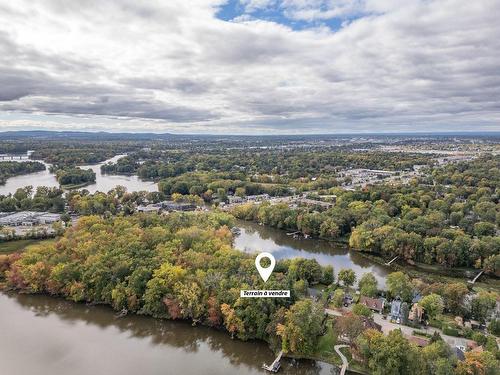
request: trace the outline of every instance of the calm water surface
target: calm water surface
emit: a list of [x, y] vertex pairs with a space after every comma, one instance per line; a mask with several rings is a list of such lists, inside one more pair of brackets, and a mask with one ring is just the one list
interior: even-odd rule
[[[0, 374], [5, 375], [175, 375], [221, 374], [243, 375], [266, 374], [261, 368], [263, 362], [272, 362], [274, 355], [263, 342], [245, 342], [230, 339], [228, 334], [204, 327], [193, 327], [188, 323], [157, 320], [140, 316], [129, 316], [116, 320], [112, 309], [100, 306], [89, 307], [46, 296], [5, 294], [0, 293]], [[337, 368], [328, 364], [312, 361], [293, 362], [285, 360], [280, 374], [301, 375], [329, 375], [338, 373]]]
[[[226, 333], [203, 327], [192, 327], [189, 323], [165, 321], [139, 316], [129, 316], [116, 320], [113, 311], [106, 307], [98, 306], [90, 307], [46, 296], [10, 295], [0, 293], [0, 374], [11, 375], [101, 375], [230, 374], [245, 375], [267, 373], [261, 369], [262, 364], [272, 362], [274, 356], [265, 343], [231, 340]], [[277, 259], [298, 257], [315, 258], [321, 265], [332, 265], [337, 273], [342, 268], [352, 268], [359, 277], [366, 272], [372, 272], [379, 282], [379, 286], [383, 288], [388, 270], [347, 249], [328, 242], [315, 239], [294, 239], [281, 230], [260, 226], [251, 222], [237, 221], [242, 233], [235, 238], [235, 247], [247, 252], [267, 251], [273, 253]], [[157, 191], [157, 185], [148, 181], [142, 181], [136, 176], [101, 175], [100, 164], [81, 167], [85, 169], [90, 168], [96, 173], [96, 183], [85, 187], [90, 192], [101, 191], [106, 192], [122, 184], [129, 191]], [[8, 179], [6, 185], [0, 186], [0, 194], [7, 194], [27, 185], [40, 186], [60, 186], [51, 172], [47, 170]], [[338, 368], [321, 362], [284, 360], [281, 374], [300, 375], [324, 375], [338, 374]], [[106, 161], [115, 162], [121, 155]]]
[[[92, 169], [96, 174], [96, 183], [83, 187], [92, 193], [98, 191], [107, 192], [119, 185], [125, 186], [129, 192], [134, 191], [157, 191], [157, 184], [151, 181], [144, 181], [135, 175], [128, 176], [120, 175], [107, 175], [101, 173], [100, 166], [108, 162], [114, 162], [125, 155], [118, 155], [101, 163], [93, 165], [79, 166], [83, 169]], [[14, 193], [18, 188], [22, 188], [31, 184], [35, 191], [38, 186], [59, 187], [59, 184], [56, 179], [54, 174], [49, 172], [49, 165], [45, 163], [47, 170], [9, 178], [5, 185], [0, 185], [0, 195], [6, 195], [10, 193]], [[23, 162], [29, 159], [14, 159], [13, 161]], [[5, 159], [6, 161], [11, 159]]]
[[271, 253], [278, 259], [301, 257], [310, 259], [314, 258], [322, 265], [332, 265], [336, 275], [341, 268], [348, 268], [354, 270], [358, 279], [365, 273], [371, 273], [376, 277], [380, 288], [385, 288], [385, 278], [391, 270], [387, 267], [376, 264], [354, 251], [349, 251], [346, 247], [330, 242], [317, 239], [296, 239], [287, 235], [285, 231], [259, 225], [255, 223], [238, 220], [237, 225], [241, 230], [241, 234], [235, 237], [235, 241], [234, 246], [238, 249], [248, 252], [258, 252], [265, 251]]

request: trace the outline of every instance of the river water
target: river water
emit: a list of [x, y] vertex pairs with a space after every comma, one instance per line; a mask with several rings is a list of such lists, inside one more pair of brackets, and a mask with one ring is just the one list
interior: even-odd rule
[[288, 236], [285, 231], [269, 227], [261, 226], [255, 223], [238, 220], [237, 225], [240, 229], [242, 233], [235, 237], [234, 246], [238, 249], [251, 253], [264, 251], [272, 253], [276, 259], [294, 258], [299, 257], [311, 259], [315, 259], [322, 265], [330, 265], [334, 267], [334, 271], [336, 275], [340, 269], [345, 268], [352, 269], [356, 274], [358, 281], [364, 273], [372, 273], [378, 281], [379, 288], [385, 288], [385, 281], [386, 277], [391, 270], [387, 267], [376, 264], [354, 251], [349, 251], [346, 246], [342, 246], [331, 242], [314, 239], [295, 239], [291, 236]]
[[[216, 375], [231, 374], [244, 375], [265, 374], [261, 367], [264, 362], [269, 363], [275, 358], [264, 342], [245, 342], [230, 339], [229, 334], [204, 327], [192, 327], [189, 323], [158, 320], [141, 316], [130, 316], [116, 320], [112, 309], [102, 306], [88, 306], [46, 296], [6, 294], [0, 292], [0, 374], [5, 375], [174, 375]], [[280, 374], [301, 375], [330, 375], [338, 373], [336, 366], [314, 361], [292, 361], [284, 359]]]
[[[114, 162], [125, 155], [118, 155], [101, 163], [93, 165], [78, 166], [83, 169], [92, 169], [96, 174], [96, 183], [85, 186], [83, 189], [87, 189], [90, 193], [95, 193], [96, 191], [107, 192], [118, 185], [126, 186], [128, 192], [137, 191], [157, 191], [157, 185], [152, 181], [144, 181], [135, 175], [128, 176], [122, 175], [112, 175], [102, 174], [100, 167], [106, 162]], [[56, 179], [54, 174], [49, 172], [49, 165], [45, 163], [46, 170], [29, 174], [11, 177], [7, 180], [5, 185], [0, 185], [0, 195], [6, 195], [10, 193], [14, 193], [18, 188], [22, 188], [31, 184], [36, 192], [37, 186], [60, 187]], [[28, 158], [18, 159], [19, 155], [11, 161], [23, 162], [29, 160]], [[7, 155], [5, 161], [10, 160]]]
[[[186, 375], [209, 374], [266, 374], [261, 368], [263, 363], [272, 363], [273, 354], [265, 343], [233, 340], [226, 333], [203, 327], [194, 327], [184, 322], [163, 321], [141, 316], [130, 316], [120, 319], [115, 319], [113, 310], [102, 306], [89, 307], [46, 296], [5, 294], [0, 293], [0, 375], [7, 375], [132, 375], [181, 374]], [[235, 238], [235, 247], [246, 252], [269, 251], [278, 259], [300, 257], [317, 259], [320, 264], [333, 266], [336, 273], [343, 268], [352, 268], [358, 277], [367, 272], [372, 272], [379, 282], [379, 287], [384, 287], [388, 269], [370, 262], [359, 254], [328, 242], [315, 239], [294, 239], [283, 231], [258, 225], [250, 222], [237, 221], [242, 233]], [[142, 181], [136, 176], [101, 175], [100, 164], [80, 167], [85, 169], [90, 168], [96, 173], [96, 183], [85, 187], [89, 191], [109, 191], [117, 185], [123, 185], [130, 191], [144, 190], [157, 191], [154, 182]], [[303, 375], [329, 375], [338, 373], [337, 367], [315, 361], [292, 361], [285, 359], [280, 374]], [[40, 186], [59, 186], [54, 176], [47, 170], [8, 179], [6, 185], [0, 186], [0, 194], [7, 194], [27, 185]], [[108, 160], [114, 163], [121, 155]]]

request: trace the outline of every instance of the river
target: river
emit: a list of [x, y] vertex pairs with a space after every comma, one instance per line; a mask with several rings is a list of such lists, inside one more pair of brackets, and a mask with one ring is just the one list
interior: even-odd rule
[[[133, 315], [116, 320], [112, 309], [102, 306], [88, 306], [46, 296], [7, 294], [0, 292], [0, 373], [7, 375], [137, 375], [168, 375], [172, 374], [193, 375], [244, 375], [265, 374], [261, 367], [264, 362], [270, 363], [275, 357], [264, 342], [246, 342], [230, 339], [229, 334], [205, 327], [192, 327], [189, 323], [158, 320], [148, 317]], [[304, 360], [292, 361], [284, 358], [280, 374], [301, 375], [330, 375], [339, 373], [336, 367], [325, 363]]]
[[322, 265], [330, 265], [334, 267], [335, 275], [343, 268], [353, 269], [356, 274], [358, 281], [364, 273], [372, 273], [378, 281], [379, 288], [385, 288], [385, 280], [387, 275], [391, 272], [389, 268], [375, 263], [354, 251], [350, 251], [344, 246], [330, 242], [317, 239], [295, 239], [291, 236], [288, 236], [285, 231], [269, 227], [261, 226], [255, 223], [238, 220], [236, 225], [240, 228], [241, 233], [235, 237], [234, 246], [238, 249], [251, 253], [264, 251], [272, 253], [276, 259], [280, 259], [300, 257], [311, 259], [315, 259]]
[[[108, 162], [114, 162], [125, 155], [118, 155], [114, 157], [98, 164], [92, 165], [78, 166], [83, 169], [92, 169], [96, 174], [96, 179], [95, 183], [86, 186], [81, 189], [85, 189], [94, 194], [96, 191], [107, 192], [118, 185], [126, 186], [128, 192], [135, 191], [157, 191], [157, 186], [155, 182], [151, 181], [143, 181], [138, 176], [134, 175], [127, 176], [123, 175], [116, 175], [102, 174], [100, 166]], [[46, 170], [18, 176], [11, 177], [7, 180], [5, 185], [0, 185], [0, 195], [6, 195], [10, 193], [14, 193], [18, 188], [22, 188], [31, 184], [36, 192], [37, 186], [59, 187], [56, 177], [49, 170], [50, 165], [45, 162]], [[20, 155], [15, 155], [16, 159], [10, 160], [10, 155], [6, 155], [4, 161], [13, 161], [22, 162], [30, 160], [26, 158], [19, 159]]]
[[[78, 304], [46, 296], [5, 294], [0, 293], [0, 373], [22, 375], [46, 374], [59, 375], [130, 375], [140, 373], [144, 375], [181, 374], [185, 375], [206, 374], [266, 374], [261, 368], [263, 363], [272, 363], [273, 354], [264, 342], [231, 340], [227, 333], [204, 327], [192, 327], [189, 323], [158, 320], [147, 317], [131, 315], [121, 319], [115, 319], [113, 311], [109, 307]], [[235, 247], [246, 252], [269, 251], [278, 259], [300, 257], [317, 259], [320, 264], [333, 266], [336, 273], [343, 268], [352, 268], [358, 277], [367, 272], [372, 272], [379, 282], [379, 287], [384, 287], [388, 269], [372, 263], [361, 255], [329, 242], [315, 239], [294, 239], [283, 231], [258, 225], [250, 222], [237, 221], [241, 233], [235, 239]], [[107, 191], [118, 185], [123, 185], [130, 191], [138, 190], [157, 191], [154, 182], [142, 181], [136, 176], [101, 175], [100, 164], [80, 167], [85, 169], [90, 168], [96, 173], [96, 183], [85, 187], [89, 191]], [[337, 374], [339, 370], [335, 366], [315, 361], [292, 361], [285, 358], [280, 374], [315, 375]], [[0, 194], [6, 194], [26, 185], [41, 186], [59, 186], [54, 176], [48, 170], [9, 178], [6, 185], [0, 187]], [[104, 162], [118, 160], [120, 155]]]

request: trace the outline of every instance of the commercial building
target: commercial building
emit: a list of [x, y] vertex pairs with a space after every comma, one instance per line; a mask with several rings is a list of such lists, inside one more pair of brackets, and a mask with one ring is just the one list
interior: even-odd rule
[[7, 213], [3, 213], [0, 216], [0, 226], [31, 226], [43, 224], [51, 224], [55, 222], [60, 221], [60, 214], [57, 214], [45, 212], [21, 211], [22, 212]]

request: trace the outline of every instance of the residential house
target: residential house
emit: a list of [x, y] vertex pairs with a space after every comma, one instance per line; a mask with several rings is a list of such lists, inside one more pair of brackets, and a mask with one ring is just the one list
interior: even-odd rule
[[430, 341], [428, 338], [421, 337], [412, 335], [411, 336], [407, 336], [408, 341], [411, 343], [415, 344], [416, 346], [423, 347], [429, 345]]
[[382, 332], [382, 326], [374, 321], [374, 320], [365, 316], [360, 316], [360, 318], [362, 321], [364, 330], [369, 329], [374, 329], [380, 332]]
[[418, 323], [422, 322], [424, 311], [423, 307], [421, 307], [418, 303], [414, 303], [409, 313], [408, 319], [413, 322]]
[[372, 310], [378, 312], [378, 313], [382, 313], [384, 308], [385, 302], [386, 301], [382, 298], [372, 298], [364, 296], [360, 296], [360, 303], [366, 306]]
[[402, 319], [402, 302], [398, 296], [396, 299], [391, 302], [391, 306], [390, 319], [398, 323], [400, 323]]

